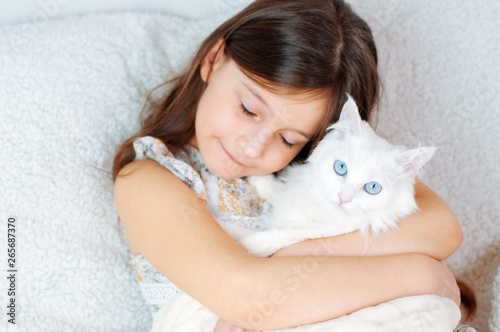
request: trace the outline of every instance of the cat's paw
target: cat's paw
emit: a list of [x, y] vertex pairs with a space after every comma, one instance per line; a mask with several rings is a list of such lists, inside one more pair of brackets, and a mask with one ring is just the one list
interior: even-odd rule
[[248, 182], [253, 186], [254, 186], [256, 190], [258, 195], [262, 198], [268, 200], [272, 200], [273, 195], [274, 191], [274, 185], [277, 180], [274, 175], [270, 174], [271, 175], [255, 176], [251, 176], [247, 177]]

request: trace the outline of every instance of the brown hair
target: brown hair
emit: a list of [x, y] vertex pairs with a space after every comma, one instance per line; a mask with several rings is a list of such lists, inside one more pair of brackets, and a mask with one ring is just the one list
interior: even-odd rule
[[224, 53], [235, 62], [242, 71], [259, 84], [271, 91], [317, 91], [327, 96], [329, 101], [325, 119], [315, 135], [294, 160], [303, 161], [324, 134], [327, 125], [337, 121], [348, 92], [356, 100], [362, 118], [368, 120], [371, 113], [378, 105], [380, 84], [377, 68], [377, 54], [371, 31], [367, 24], [342, 0], [256, 0], [239, 13], [222, 24], [204, 40], [186, 72], [169, 82], [172, 86], [164, 98], [150, 104], [150, 112], [142, 123], [140, 131], [122, 144], [115, 154], [113, 169], [113, 181], [124, 166], [135, 159], [133, 140], [143, 136], [152, 136], [161, 140], [174, 154], [185, 146], [194, 133], [194, 126], [197, 106], [206, 85], [200, 75], [200, 64], [211, 48], [223, 37], [225, 44]]
[[457, 278], [457, 284], [459, 288], [460, 292], [461, 305], [462, 315], [462, 320], [468, 320], [474, 317], [477, 309], [477, 302], [474, 291], [470, 288], [468, 284], [461, 280]]

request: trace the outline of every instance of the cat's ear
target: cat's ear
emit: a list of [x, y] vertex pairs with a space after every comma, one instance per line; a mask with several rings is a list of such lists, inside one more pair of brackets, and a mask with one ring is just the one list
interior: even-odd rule
[[359, 114], [358, 108], [353, 98], [347, 93], [347, 100], [343, 107], [338, 121], [335, 125], [336, 128], [343, 130], [348, 130], [352, 132], [355, 136], [361, 132], [362, 124], [362, 120]]
[[407, 151], [399, 155], [398, 160], [402, 167], [404, 173], [411, 176], [416, 176], [418, 172], [431, 158], [437, 149], [436, 147], [418, 147], [418, 148]]

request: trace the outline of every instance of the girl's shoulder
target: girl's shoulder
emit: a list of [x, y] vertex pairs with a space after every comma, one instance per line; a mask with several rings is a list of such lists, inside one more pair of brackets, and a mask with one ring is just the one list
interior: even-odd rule
[[166, 170], [170, 171], [174, 176], [186, 184], [201, 199], [206, 201], [206, 194], [203, 181], [200, 173], [204, 165], [199, 152], [196, 148], [187, 146], [175, 155], [171, 152], [161, 140], [157, 138], [149, 136], [144, 136], [135, 140], [133, 144], [136, 155], [135, 161], [144, 161], [149, 160], [154, 161], [163, 167], [150, 168], [150, 171], [162, 173]]
[[158, 162], [151, 159], [137, 159], [126, 165], [119, 173], [114, 183], [113, 196], [116, 209], [125, 232], [131, 254], [143, 253], [148, 243], [155, 243], [163, 241], [165, 234], [161, 231], [169, 226], [181, 224], [185, 217], [198, 214], [204, 209], [206, 203], [184, 182]]

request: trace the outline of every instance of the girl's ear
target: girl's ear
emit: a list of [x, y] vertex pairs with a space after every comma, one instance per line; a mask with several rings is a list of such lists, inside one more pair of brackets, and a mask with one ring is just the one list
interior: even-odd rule
[[201, 62], [200, 67], [200, 75], [202, 79], [207, 84], [211, 75], [215, 68], [215, 66], [222, 62], [222, 60], [224, 53], [225, 43], [223, 38], [220, 38], [209, 51], [205, 56]]

